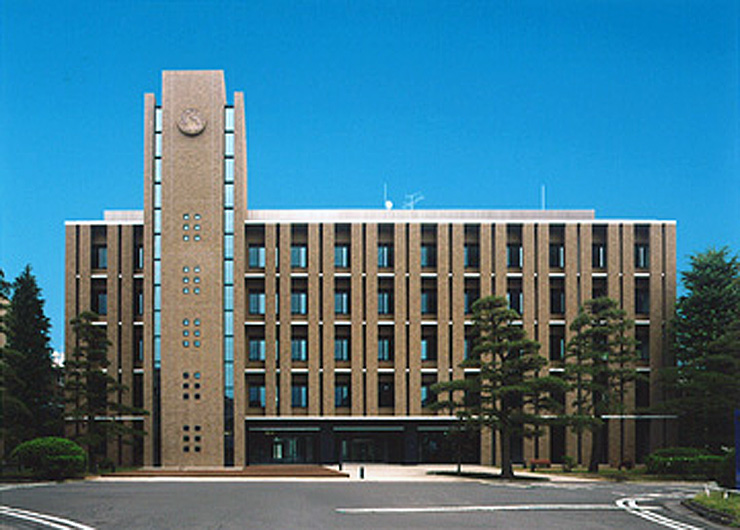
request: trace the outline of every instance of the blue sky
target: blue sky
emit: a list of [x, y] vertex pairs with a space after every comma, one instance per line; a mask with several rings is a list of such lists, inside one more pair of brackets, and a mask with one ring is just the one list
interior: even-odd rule
[[46, 296], [55, 348], [62, 349], [64, 219], [101, 219], [103, 209], [141, 209], [143, 194], [143, 93], [159, 92], [162, 69], [224, 69], [229, 92], [240, 90], [246, 93], [249, 136], [249, 206], [255, 208], [382, 207], [384, 182], [397, 206], [413, 191], [425, 195], [419, 208], [539, 208], [541, 185], [547, 185], [547, 208], [593, 208], [601, 218], [677, 219], [680, 270], [686, 267], [688, 255], [715, 245], [740, 250], [739, 3], [735, 1], [624, 0], [522, 1], [230, 1], [86, 2], [6, 0], [0, 6], [0, 267], [13, 279], [27, 262], [32, 264]]

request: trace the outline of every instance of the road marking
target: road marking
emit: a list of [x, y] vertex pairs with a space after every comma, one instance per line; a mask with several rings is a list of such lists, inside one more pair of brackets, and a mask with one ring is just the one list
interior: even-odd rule
[[631, 514], [632, 514], [647, 520], [675, 530], [703, 530], [697, 527], [671, 519], [662, 515], [657, 514], [652, 512], [652, 507], [644, 507], [637, 504], [638, 500], [647, 500], [649, 499], [631, 498], [624, 498], [616, 501], [615, 505]]
[[622, 509], [612, 504], [535, 504], [533, 505], [526, 505], [450, 506], [404, 507], [347, 508], [337, 508], [336, 512], [346, 514], [376, 514], [399, 513], [447, 513], [470, 512], [517, 511], [606, 511]]
[[53, 516], [5, 506], [0, 506], [0, 515], [18, 519], [33, 522], [42, 526], [59, 530], [95, 530], [94, 528], [77, 522]]

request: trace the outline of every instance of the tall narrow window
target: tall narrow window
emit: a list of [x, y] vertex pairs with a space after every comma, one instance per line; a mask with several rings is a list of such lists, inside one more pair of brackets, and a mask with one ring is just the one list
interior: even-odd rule
[[92, 269], [107, 269], [107, 246], [103, 245], [93, 245], [92, 264]]
[[348, 268], [350, 265], [350, 249], [349, 245], [335, 245], [335, 262], [334, 264], [336, 268]]
[[431, 268], [436, 267], [437, 260], [436, 251], [436, 246], [431, 244], [422, 244], [421, 249], [421, 267], [426, 268]]
[[262, 292], [250, 292], [248, 297], [249, 307], [249, 313], [253, 315], [265, 315], [265, 294]]
[[350, 306], [349, 297], [349, 291], [336, 291], [335, 294], [335, 313], [340, 315], [349, 314], [349, 304]]
[[335, 361], [350, 361], [350, 343], [349, 338], [345, 338], [335, 338], [334, 350], [335, 356]]
[[345, 383], [337, 383], [335, 387], [335, 407], [340, 408], [346, 408], [351, 406], [350, 398], [350, 388], [349, 384]]
[[606, 245], [602, 243], [596, 243], [592, 245], [592, 267], [595, 269], [602, 269], [606, 268]]
[[512, 268], [522, 268], [522, 257], [523, 252], [521, 244], [507, 244], [507, 267]]
[[393, 247], [388, 244], [380, 244], [378, 247], [378, 268], [389, 268], [393, 266]]
[[249, 360], [257, 362], [265, 360], [265, 340], [260, 338], [261, 339], [249, 339]]
[[649, 244], [641, 244], [639, 243], [635, 245], [635, 268], [640, 269], [645, 269], [649, 268]]
[[550, 244], [549, 253], [549, 264], [551, 268], [555, 268], [560, 269], [564, 268], [565, 262], [565, 251], [563, 243], [554, 243]]
[[520, 314], [522, 313], [523, 298], [521, 289], [512, 288], [507, 291], [507, 296], [509, 307]]
[[258, 245], [250, 245], [248, 251], [248, 259], [250, 268], [265, 268], [265, 250], [264, 246]]
[[291, 388], [291, 403], [292, 407], [297, 408], [307, 408], [307, 398], [308, 390], [307, 385], [303, 384], [293, 384]]
[[465, 244], [464, 249], [464, 268], [475, 268], [479, 267], [479, 246], [476, 244]]
[[551, 314], [565, 314], [565, 293], [564, 289], [557, 287], [552, 287], [550, 293], [550, 298]]
[[304, 245], [295, 245], [291, 247], [291, 267], [296, 268], [307, 268], [307, 247]]
[[297, 315], [305, 315], [307, 312], [307, 292], [303, 291], [291, 292], [291, 313]]
[[393, 294], [391, 290], [381, 290], [378, 294], [378, 313], [382, 315], [387, 315], [393, 312]]
[[382, 337], [378, 339], [378, 361], [393, 361], [393, 345], [392, 338], [388, 337]]
[[303, 338], [299, 338], [297, 339], [291, 339], [291, 357], [292, 361], [307, 361], [307, 339]]

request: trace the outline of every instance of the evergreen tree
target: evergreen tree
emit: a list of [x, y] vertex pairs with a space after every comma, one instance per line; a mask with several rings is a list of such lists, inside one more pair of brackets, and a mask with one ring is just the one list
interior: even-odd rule
[[57, 384], [58, 374], [52, 363], [50, 341], [50, 323], [44, 312], [44, 300], [30, 266], [26, 267], [9, 287], [3, 278], [4, 298], [11, 292], [2, 323], [7, 342], [3, 348], [0, 363], [2, 370], [2, 415], [3, 435], [6, 443], [4, 448], [7, 452], [20, 442], [38, 437], [61, 434], [62, 418], [61, 396]]
[[561, 405], [552, 396], [564, 390], [564, 383], [561, 379], [549, 376], [538, 377], [538, 372], [546, 363], [545, 359], [538, 355], [539, 344], [527, 338], [523, 328], [513, 322], [520, 318], [519, 314], [508, 307], [505, 299], [501, 297], [489, 297], [478, 300], [472, 307], [473, 315], [474, 346], [469, 357], [460, 366], [481, 369], [471, 378], [439, 383], [433, 387], [436, 393], [444, 393], [434, 407], [454, 410], [462, 421], [479, 429], [485, 427], [500, 433], [501, 477], [513, 478], [511, 451], [511, 440], [517, 436], [529, 436], [535, 434], [538, 427], [550, 421], [544, 417], [560, 411]]
[[634, 323], [626, 318], [626, 312], [618, 307], [618, 302], [606, 297], [586, 301], [569, 328], [576, 333], [568, 344], [566, 356], [565, 371], [566, 378], [572, 385], [575, 394], [574, 407], [576, 411], [569, 419], [576, 432], [591, 431], [591, 452], [588, 470], [597, 473], [604, 444], [603, 437], [604, 415], [617, 413], [624, 414], [626, 410], [623, 398], [626, 384], [637, 379], [635, 340], [626, 334]]
[[107, 357], [109, 342], [104, 328], [93, 324], [98, 318], [94, 313], [84, 312], [71, 321], [76, 344], [72, 354], [65, 360], [65, 390], [67, 405], [67, 416], [72, 424], [71, 438], [84, 447], [88, 454], [88, 463], [92, 471], [97, 470], [97, 457], [104, 452], [106, 442], [109, 436], [122, 436], [125, 442], [132, 443], [132, 438], [143, 436], [144, 432], [136, 428], [127, 426], [119, 417], [124, 415], [145, 414], [145, 411], [121, 404], [114, 398], [128, 391], [127, 387], [105, 372], [110, 363]]
[[673, 329], [676, 364], [662, 371], [662, 378], [667, 388], [673, 390], [673, 396], [665, 401], [662, 409], [679, 413], [681, 427], [679, 434], [682, 444], [719, 451], [722, 446], [732, 446], [734, 441], [732, 416], [734, 408], [740, 408], [740, 263], [737, 256], [731, 256], [727, 248], [708, 250], [691, 257], [691, 270], [681, 273], [685, 294], [678, 298]]

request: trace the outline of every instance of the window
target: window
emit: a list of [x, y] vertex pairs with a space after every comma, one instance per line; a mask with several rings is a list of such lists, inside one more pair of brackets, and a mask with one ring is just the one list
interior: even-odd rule
[[434, 361], [437, 359], [436, 342], [434, 338], [428, 337], [424, 337], [421, 341], [421, 361]]
[[335, 387], [335, 407], [350, 407], [351, 403], [350, 399], [350, 388], [349, 384], [343, 383], [338, 383]]
[[348, 268], [350, 265], [350, 247], [347, 245], [335, 245], [335, 260], [334, 264], [336, 268]]
[[425, 268], [429, 268], [436, 267], [437, 258], [436, 253], [436, 246], [429, 244], [423, 244], [421, 247], [421, 267]]
[[135, 249], [134, 260], [134, 268], [139, 270], [144, 268], [144, 249], [143, 245], [137, 245]]
[[378, 246], [378, 268], [388, 268], [393, 266], [393, 247], [388, 244], [382, 244]]
[[464, 359], [468, 359], [471, 358], [472, 351], [473, 347], [473, 339], [467, 336], [464, 340]]
[[249, 313], [253, 315], [265, 315], [265, 296], [264, 292], [250, 292], [248, 297], [249, 305]]
[[563, 326], [551, 326], [550, 331], [549, 343], [550, 349], [549, 355], [551, 361], [561, 361], [564, 359], [565, 351], [565, 335]]
[[636, 339], [637, 343], [636, 347], [636, 351], [641, 361], [650, 361], [650, 347], [649, 326], [642, 326], [636, 326], [635, 331]]
[[436, 291], [432, 290], [422, 290], [421, 297], [421, 313], [423, 314], [436, 313], [437, 309], [436, 298]]
[[304, 338], [300, 338], [298, 339], [291, 339], [291, 359], [294, 361], [307, 361], [307, 340]]
[[144, 295], [142, 290], [137, 290], [135, 294], [135, 315], [143, 315], [144, 311]]
[[564, 268], [565, 260], [565, 254], [564, 245], [560, 243], [550, 244], [549, 251], [549, 264], [551, 268], [557, 268], [561, 269]]
[[99, 315], [107, 315], [107, 292], [97, 292], [93, 300], [94, 304], [93, 311]]
[[650, 310], [650, 302], [649, 291], [647, 287], [642, 285], [637, 285], [635, 289], [635, 312], [639, 314], [649, 314]]
[[635, 268], [642, 269], [649, 268], [649, 244], [635, 244]]
[[293, 384], [291, 388], [291, 403], [292, 407], [297, 408], [307, 408], [307, 392], [308, 390], [306, 384]]
[[421, 388], [421, 407], [427, 407], [434, 403], [436, 396], [432, 391], [432, 387], [433, 383], [429, 382], [423, 382]]
[[335, 361], [350, 361], [350, 343], [349, 338], [335, 338], [334, 353], [335, 351]]
[[522, 292], [520, 289], [513, 288], [508, 290], [507, 295], [507, 300], [510, 308], [521, 314], [522, 312], [523, 299]]
[[92, 269], [107, 269], [107, 247], [104, 245], [93, 245], [92, 264]]
[[507, 244], [507, 267], [512, 268], [522, 268], [523, 257], [522, 246], [519, 244]]
[[335, 294], [335, 313], [344, 315], [345, 314], [349, 314], [349, 291], [336, 291]]
[[394, 386], [392, 382], [384, 382], [382, 381], [378, 383], [378, 407], [393, 407], [394, 403]]
[[291, 247], [291, 267], [296, 268], [307, 268], [307, 247], [304, 245], [296, 245]]
[[265, 248], [262, 246], [250, 245], [248, 251], [248, 259], [250, 268], [265, 268]]
[[381, 290], [378, 294], [378, 313], [382, 315], [392, 314], [393, 310], [393, 300], [392, 291], [388, 290]]
[[606, 245], [602, 243], [597, 243], [592, 245], [592, 267], [595, 269], [602, 269], [606, 268]]
[[265, 339], [249, 339], [249, 361], [265, 361]]
[[475, 268], [479, 267], [479, 246], [474, 244], [466, 244], [464, 247], [464, 268]]
[[474, 303], [479, 299], [479, 295], [477, 290], [468, 289], [464, 293], [464, 312], [467, 314], [472, 313], [472, 307]]
[[393, 361], [393, 342], [392, 338], [388, 337], [381, 337], [378, 341], [378, 361]]
[[249, 407], [256, 408], [265, 408], [265, 385], [249, 385]]
[[307, 312], [307, 293], [304, 291], [299, 291], [291, 293], [291, 313], [295, 315], [305, 315]]
[[551, 288], [550, 295], [550, 304], [551, 314], [565, 314], [565, 291], [561, 288]]

